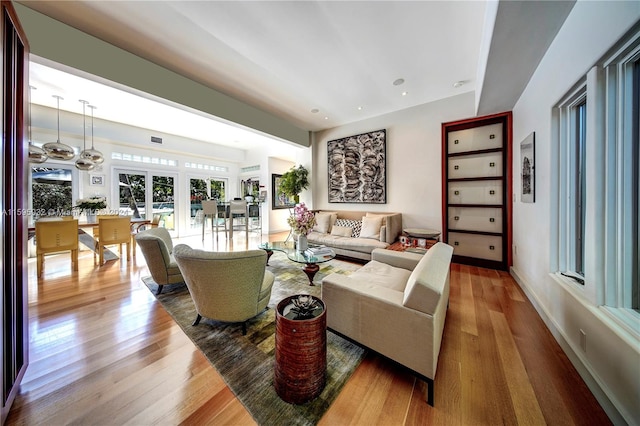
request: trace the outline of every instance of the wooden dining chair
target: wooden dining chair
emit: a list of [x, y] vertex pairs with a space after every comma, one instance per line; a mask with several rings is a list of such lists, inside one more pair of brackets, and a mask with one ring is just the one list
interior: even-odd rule
[[48, 254], [71, 251], [72, 271], [78, 271], [78, 219], [68, 219], [64, 220], [61, 218], [57, 220], [38, 220], [35, 225], [35, 229], [37, 264], [37, 275], [39, 279], [42, 276], [44, 264], [44, 256]]
[[99, 256], [99, 264], [101, 267], [104, 263], [104, 250], [106, 246], [113, 245], [118, 245], [121, 259], [122, 257], [122, 244], [126, 244], [126, 256], [129, 261], [131, 257], [131, 217], [127, 216], [119, 216], [115, 217], [100, 217], [98, 224], [99, 232], [97, 237], [93, 236], [95, 240], [94, 263], [97, 255]]

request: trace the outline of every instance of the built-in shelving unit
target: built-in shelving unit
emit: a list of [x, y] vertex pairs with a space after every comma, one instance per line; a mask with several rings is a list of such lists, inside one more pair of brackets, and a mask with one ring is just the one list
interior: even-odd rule
[[454, 247], [454, 262], [498, 269], [507, 270], [511, 263], [511, 209], [510, 200], [512, 176], [511, 159], [512, 134], [511, 111], [494, 115], [446, 123], [442, 124], [443, 154], [443, 241]]

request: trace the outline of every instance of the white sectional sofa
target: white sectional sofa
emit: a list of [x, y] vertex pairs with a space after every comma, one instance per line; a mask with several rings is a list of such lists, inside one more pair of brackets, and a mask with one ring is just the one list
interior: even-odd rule
[[307, 237], [309, 243], [328, 246], [332, 248], [338, 256], [364, 261], [370, 260], [372, 251], [376, 249], [384, 249], [397, 240], [402, 231], [402, 213], [389, 213], [354, 211], [327, 211], [315, 211], [316, 225], [311, 233]]
[[327, 324], [328, 328], [381, 354], [412, 370], [425, 380], [428, 386], [427, 402], [434, 405], [434, 389], [433, 382], [435, 378], [449, 297], [449, 285], [450, 267], [453, 250], [451, 246], [441, 242], [434, 245], [423, 255], [380, 249], [373, 250], [371, 261], [350, 275], [332, 274], [322, 279], [322, 297], [327, 309]]

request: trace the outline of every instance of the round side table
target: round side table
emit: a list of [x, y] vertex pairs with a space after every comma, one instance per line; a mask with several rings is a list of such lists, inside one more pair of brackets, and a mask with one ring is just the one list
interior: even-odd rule
[[284, 401], [295, 404], [301, 404], [316, 398], [322, 391], [326, 382], [326, 311], [325, 306], [321, 299], [311, 296], [321, 308], [315, 310], [313, 316], [300, 319], [290, 310], [293, 306], [293, 299], [297, 299], [301, 295], [294, 295], [286, 298], [279, 302], [276, 309], [275, 362], [274, 384], [276, 392]]

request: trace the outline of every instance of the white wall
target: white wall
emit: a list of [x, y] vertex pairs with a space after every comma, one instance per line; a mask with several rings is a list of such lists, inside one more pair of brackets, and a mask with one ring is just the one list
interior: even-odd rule
[[[619, 327], [598, 308], [589, 302], [575, 289], [563, 286], [550, 276], [551, 218], [553, 206], [550, 197], [552, 108], [640, 17], [640, 2], [600, 2], [578, 1], [513, 110], [514, 170], [519, 170], [519, 143], [532, 131], [536, 131], [536, 201], [532, 204], [522, 204], [518, 194], [514, 206], [513, 225], [514, 262], [512, 273], [523, 287], [550, 328], [615, 423], [621, 423], [620, 413], [629, 424], [640, 424], [640, 352], [638, 340]], [[587, 333], [587, 352], [580, 350], [580, 328]], [[514, 173], [514, 191], [518, 191], [521, 185], [520, 176]], [[592, 387], [594, 383], [601, 387], [607, 397]]]
[[[350, 124], [317, 133], [313, 142], [313, 172], [312, 176], [313, 196], [313, 205], [315, 209], [361, 210], [385, 212], [401, 212], [403, 216], [403, 226], [408, 227], [421, 227], [442, 230], [442, 189], [441, 184], [442, 170], [441, 166], [442, 158], [441, 123], [473, 117], [475, 101], [473, 92], [468, 92], [461, 95]], [[386, 128], [387, 204], [328, 203], [327, 142], [335, 139]]]

